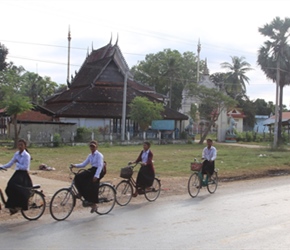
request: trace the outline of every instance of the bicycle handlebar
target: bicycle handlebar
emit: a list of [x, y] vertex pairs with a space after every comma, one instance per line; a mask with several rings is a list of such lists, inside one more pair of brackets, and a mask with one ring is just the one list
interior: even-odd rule
[[83, 171], [87, 171], [87, 169], [80, 168], [77, 172], [73, 171], [73, 168], [71, 163], [69, 167], [71, 174], [72, 172], [75, 176], [76, 175], [80, 172]]
[[128, 167], [131, 167], [133, 170], [139, 163], [141, 165], [142, 162], [138, 162], [132, 163], [133, 162], [128, 162]]
[[0, 167], [0, 171], [7, 171], [7, 169], [5, 168]]

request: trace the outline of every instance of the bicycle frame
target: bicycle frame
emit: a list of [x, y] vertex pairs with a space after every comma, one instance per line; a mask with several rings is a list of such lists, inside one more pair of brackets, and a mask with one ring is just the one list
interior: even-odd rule
[[[129, 179], [125, 179], [132, 185], [133, 188], [138, 189], [137, 184], [135, 179], [133, 177], [133, 173], [132, 175]], [[134, 165], [129, 166], [132, 168], [134, 174], [134, 169], [138, 164], [142, 165], [141, 164], [140, 162], [139, 162]], [[144, 193], [141, 193], [138, 191], [139, 194], [143, 194], [145, 193], [145, 189], [146, 188], [139, 188], [139, 190], [140, 190], [144, 191]], [[160, 181], [157, 177], [156, 179], [159, 181]]]
[[[79, 199], [83, 202], [86, 200], [81, 196], [79, 196], [79, 193], [75, 185], [74, 178], [73, 178], [71, 183], [69, 187], [68, 188], [72, 193], [75, 199]], [[73, 169], [70, 169], [71, 173], [74, 173], [72, 174], [76, 175], [80, 172], [82, 171], [86, 171], [86, 169], [80, 169], [77, 173], [73, 171], [71, 170]], [[104, 182], [100, 182], [99, 185], [100, 186], [105, 183], [110, 185], [114, 188], [110, 183]], [[116, 194], [115, 188], [114, 191]]]

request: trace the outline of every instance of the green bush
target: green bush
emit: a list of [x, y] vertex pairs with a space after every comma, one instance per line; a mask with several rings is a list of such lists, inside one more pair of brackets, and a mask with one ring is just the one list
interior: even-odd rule
[[81, 127], [77, 128], [75, 139], [76, 142], [88, 142], [91, 138], [91, 136], [92, 130], [88, 128], [84, 127]]
[[53, 135], [53, 146], [55, 147], [59, 147], [61, 142], [61, 138], [60, 134], [56, 133]]
[[236, 135], [236, 139], [239, 143], [240, 141], [243, 142], [245, 141], [245, 133], [243, 132], [238, 132]]
[[252, 142], [253, 140], [253, 132], [251, 132], [247, 131], [245, 136], [246, 142]]

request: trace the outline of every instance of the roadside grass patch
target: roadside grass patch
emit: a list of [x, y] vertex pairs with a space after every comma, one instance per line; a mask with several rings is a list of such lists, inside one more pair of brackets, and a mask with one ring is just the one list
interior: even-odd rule
[[[267, 174], [269, 170], [290, 171], [290, 157], [289, 150], [277, 151], [271, 151], [267, 148], [251, 148], [232, 146], [229, 144], [214, 144], [218, 151], [218, 156], [215, 165], [219, 172], [220, 177], [251, 175]], [[157, 145], [152, 145], [151, 149], [153, 153], [154, 164], [157, 175], [162, 179], [162, 177], [184, 177], [191, 175], [190, 164], [194, 159], [201, 160], [202, 150], [206, 144], [201, 145], [197, 143], [192, 144], [179, 144]], [[42, 171], [37, 173], [44, 177], [60, 179], [64, 174], [67, 178], [69, 174], [68, 166], [72, 163], [82, 163], [90, 153], [88, 146], [64, 146], [56, 148], [28, 148], [33, 159], [31, 162], [31, 171], [37, 171], [40, 164], [42, 163], [55, 168], [55, 171], [48, 172]], [[118, 178], [122, 167], [126, 166], [128, 162], [136, 160], [142, 149], [142, 145], [124, 146], [108, 146], [107, 144], [98, 146], [108, 164], [108, 177]], [[4, 164], [10, 161], [15, 151], [4, 147], [0, 147], [0, 164]]]

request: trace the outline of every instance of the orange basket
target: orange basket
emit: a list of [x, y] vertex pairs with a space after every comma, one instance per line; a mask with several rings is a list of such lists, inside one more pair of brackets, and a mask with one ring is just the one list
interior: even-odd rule
[[202, 167], [202, 163], [197, 162], [194, 162], [190, 163], [190, 169], [193, 171], [199, 171]]

